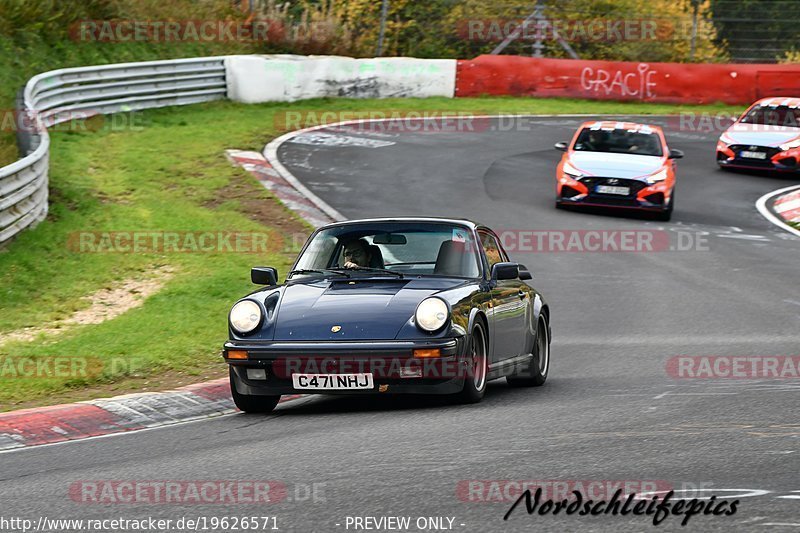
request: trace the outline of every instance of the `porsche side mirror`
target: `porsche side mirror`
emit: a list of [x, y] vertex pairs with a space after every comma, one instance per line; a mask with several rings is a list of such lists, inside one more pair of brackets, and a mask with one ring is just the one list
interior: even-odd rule
[[669, 158], [672, 159], [680, 159], [684, 157], [684, 152], [680, 150], [676, 149], [672, 149], [669, 153]]
[[554, 148], [560, 151], [567, 151], [567, 143], [565, 142], [557, 142], [556, 144], [555, 142]]
[[519, 279], [520, 275], [520, 267], [518, 263], [504, 262], [494, 264], [491, 271], [491, 279], [494, 281], [506, 280]]
[[270, 286], [277, 285], [278, 273], [277, 269], [270, 267], [253, 267], [251, 270], [251, 282], [258, 285], [265, 285]]
[[531, 273], [527, 268], [526, 266], [520, 264], [519, 267], [519, 279], [524, 281], [525, 280], [529, 280], [533, 279], [533, 277]]

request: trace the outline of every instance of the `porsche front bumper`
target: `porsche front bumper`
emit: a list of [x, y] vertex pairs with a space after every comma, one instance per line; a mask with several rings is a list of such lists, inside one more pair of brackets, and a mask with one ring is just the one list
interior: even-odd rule
[[[294, 342], [255, 342], [227, 341], [224, 346], [223, 356], [231, 368], [237, 392], [244, 395], [275, 395], [304, 393], [347, 394], [397, 393], [404, 394], [450, 394], [460, 392], [469, 369], [463, 357], [465, 337], [444, 339], [407, 341]], [[315, 391], [294, 388], [292, 378], [294, 374], [340, 374], [369, 373], [373, 375], [374, 387], [370, 389], [354, 389]], [[438, 350], [438, 357], [415, 357], [415, 350]], [[230, 359], [230, 351], [247, 352], [247, 359]], [[264, 379], [250, 379], [247, 369], [264, 369], [258, 373]]]

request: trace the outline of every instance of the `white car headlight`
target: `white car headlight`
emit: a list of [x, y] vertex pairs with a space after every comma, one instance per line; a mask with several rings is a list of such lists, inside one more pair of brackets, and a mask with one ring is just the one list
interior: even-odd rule
[[424, 299], [418, 306], [415, 315], [417, 326], [426, 331], [431, 332], [438, 330], [444, 326], [449, 318], [449, 309], [446, 303], [442, 299], [435, 297]]
[[565, 162], [562, 168], [562, 172], [568, 176], [574, 178], [579, 178], [583, 176], [583, 173], [572, 165], [571, 163]]
[[720, 137], [719, 141], [727, 145], [730, 145], [735, 143], [734, 139], [733, 139], [725, 132], [723, 132]]
[[663, 181], [667, 179], [667, 170], [668, 169], [664, 168], [659, 171], [651, 175], [646, 178], [647, 182], [651, 185]]
[[800, 138], [799, 138], [797, 139], [796, 139], [780, 145], [780, 149], [783, 151], [789, 150], [791, 149], [800, 147]]
[[230, 312], [229, 320], [232, 327], [237, 333], [245, 334], [253, 331], [261, 323], [262, 315], [261, 307], [255, 301], [249, 300], [242, 300], [233, 306]]

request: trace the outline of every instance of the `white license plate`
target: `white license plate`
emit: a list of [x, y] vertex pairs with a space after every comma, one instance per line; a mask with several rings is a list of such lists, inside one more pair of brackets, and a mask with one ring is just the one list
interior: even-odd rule
[[606, 194], [625, 195], [629, 195], [630, 191], [629, 187], [612, 186], [602, 185], [598, 185], [596, 188], [596, 192]]
[[766, 159], [766, 152], [748, 151], [742, 151], [738, 154], [743, 158], [759, 159], [763, 160]]
[[370, 389], [374, 388], [372, 373], [340, 374], [298, 374], [292, 373], [293, 388], [299, 390], [351, 390]]

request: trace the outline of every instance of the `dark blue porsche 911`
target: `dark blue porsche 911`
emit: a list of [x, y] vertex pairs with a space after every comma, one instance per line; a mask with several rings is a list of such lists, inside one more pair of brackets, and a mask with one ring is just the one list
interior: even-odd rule
[[265, 266], [251, 269], [252, 282], [265, 286], [235, 303], [229, 314], [229, 341], [225, 343], [223, 355], [230, 368], [231, 393], [238, 408], [246, 412], [270, 412], [283, 394], [311, 393], [332, 394], [450, 394], [466, 404], [481, 401], [489, 380], [505, 377], [512, 386], [540, 386], [546, 381], [550, 362], [550, 310], [539, 292], [525, 282], [533, 278], [525, 266], [510, 261], [495, 232], [484, 226], [465, 220], [429, 218], [388, 218], [341, 222], [318, 228], [309, 238], [283, 284], [278, 285], [278, 271]]

